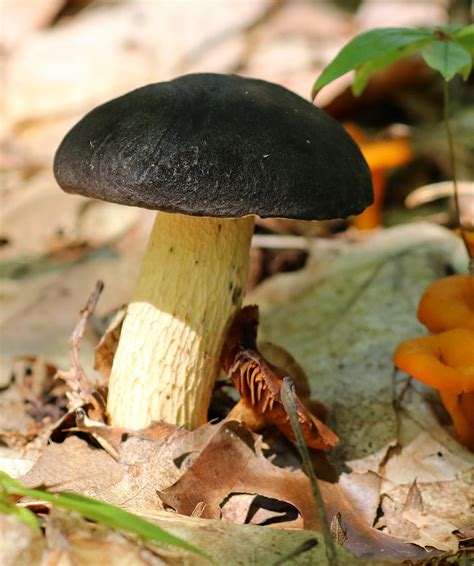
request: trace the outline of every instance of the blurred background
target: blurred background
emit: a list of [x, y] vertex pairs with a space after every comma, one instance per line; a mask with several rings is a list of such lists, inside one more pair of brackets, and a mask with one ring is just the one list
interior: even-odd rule
[[[323, 68], [352, 36], [374, 27], [431, 26], [449, 23], [464, 24], [471, 22], [471, 3], [466, 0], [208, 0], [1, 0], [1, 135], [0, 314], [0, 387], [11, 378], [12, 365], [30, 363], [40, 357], [59, 366], [68, 366], [68, 340], [80, 310], [98, 278], [104, 280], [106, 286], [90, 331], [91, 344], [101, 335], [112, 312], [129, 300], [154, 213], [90, 200], [61, 193], [52, 176], [52, 161], [56, 147], [70, 127], [94, 106], [145, 84], [167, 80], [182, 74], [202, 71], [238, 74], [277, 82], [309, 99], [312, 85]], [[406, 59], [378, 74], [358, 100], [350, 93], [351, 75], [344, 76], [317, 95], [316, 103], [342, 122], [363, 150], [371, 168], [378, 203], [359, 218], [343, 221], [312, 223], [273, 219], [258, 222], [249, 278], [249, 290], [272, 274], [301, 268], [307, 260], [306, 237], [365, 239], [382, 227], [424, 219], [449, 227], [455, 225], [451, 202], [450, 172], [443, 123], [442, 80], [417, 57]], [[472, 190], [474, 159], [474, 115], [473, 76], [465, 84], [458, 77], [451, 82], [453, 127], [464, 224], [472, 228], [474, 214]]]

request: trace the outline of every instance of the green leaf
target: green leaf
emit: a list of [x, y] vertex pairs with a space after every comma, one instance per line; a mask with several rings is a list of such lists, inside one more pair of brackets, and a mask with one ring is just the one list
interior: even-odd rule
[[453, 41], [440, 40], [424, 48], [421, 53], [426, 63], [434, 69], [440, 72], [445, 80], [449, 81], [454, 77], [456, 73], [461, 73], [466, 80], [472, 66], [472, 56], [462, 47]]
[[474, 55], [474, 24], [467, 26], [460, 29], [454, 34], [452, 38], [454, 42], [458, 44], [472, 55]]
[[29, 526], [38, 533], [41, 533], [37, 517], [29, 509], [18, 507], [14, 501], [7, 492], [4, 486], [0, 483], [0, 513], [14, 516]]
[[437, 37], [432, 30], [424, 29], [392, 28], [380, 28], [369, 31], [354, 38], [337, 54], [335, 58], [324, 70], [313, 86], [313, 96], [322, 88], [337, 78], [354, 69], [375, 60], [380, 60], [385, 57], [392, 58], [399, 51], [415, 43], [418, 49], [435, 41]]
[[173, 535], [158, 526], [115, 506], [80, 495], [68, 493], [56, 494], [41, 490], [30, 489], [4, 473], [0, 472], [0, 480], [6, 494], [24, 496], [47, 501], [56, 506], [77, 512], [86, 518], [116, 529], [121, 529], [136, 534], [145, 540], [152, 540], [171, 545], [187, 550], [203, 557], [212, 562], [211, 558], [205, 553], [196, 547]]
[[378, 71], [403, 58], [415, 53], [425, 46], [426, 46], [426, 40], [420, 40], [383, 56], [372, 60], [357, 68], [355, 78], [352, 86], [352, 90], [355, 96], [359, 96], [363, 91], [372, 75]]

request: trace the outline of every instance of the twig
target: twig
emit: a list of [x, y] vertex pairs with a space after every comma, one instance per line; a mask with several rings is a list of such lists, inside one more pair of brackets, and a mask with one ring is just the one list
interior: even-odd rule
[[88, 321], [94, 310], [104, 286], [103, 281], [98, 281], [85, 307], [80, 312], [80, 317], [72, 334], [70, 339], [72, 364], [77, 376], [80, 387], [82, 391], [89, 395], [92, 395], [92, 390], [80, 362], [79, 355], [80, 344], [82, 340]]
[[454, 146], [450, 120], [450, 106], [449, 85], [447, 81], [443, 81], [444, 85], [444, 122], [448, 144], [451, 174], [453, 179], [454, 197], [454, 204], [455, 212], [463, 241], [469, 258], [469, 272], [471, 276], [474, 276], [474, 259], [471, 254], [470, 249], [465, 230], [461, 222], [461, 218], [459, 198], [459, 192], [457, 180]]
[[289, 377], [285, 377], [281, 389], [281, 400], [287, 413], [295, 435], [297, 446], [301, 456], [303, 470], [310, 480], [313, 496], [317, 505], [320, 519], [323, 536], [325, 541], [326, 555], [329, 566], [338, 566], [338, 559], [335, 544], [330, 531], [329, 523], [323, 499], [311, 461], [308, 449], [305, 442], [298, 418], [295, 400], [295, 390], [293, 382]]
[[80, 345], [86, 329], [87, 324], [95, 308], [104, 286], [103, 281], [98, 281], [85, 307], [81, 310], [79, 319], [70, 338], [72, 369], [66, 372], [59, 371], [58, 374], [71, 388], [73, 392], [73, 396], [71, 400], [75, 397], [77, 402], [79, 397], [84, 402], [90, 402], [99, 414], [103, 414], [105, 407], [104, 401], [100, 395], [96, 395], [94, 390], [91, 386], [83, 369], [80, 362], [79, 355]]
[[308, 250], [308, 238], [302, 236], [282, 235], [255, 234], [252, 239], [252, 245], [253, 247], [269, 249], [289, 249]]

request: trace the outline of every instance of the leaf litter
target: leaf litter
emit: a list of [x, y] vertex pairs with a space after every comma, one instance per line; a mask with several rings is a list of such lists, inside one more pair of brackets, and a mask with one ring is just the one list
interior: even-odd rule
[[[277, 276], [255, 290], [247, 300], [261, 304], [263, 338], [280, 343], [302, 364], [317, 395], [329, 409], [329, 423], [341, 438], [341, 443], [331, 454], [351, 469], [340, 476], [339, 484], [350, 488], [365, 510], [366, 520], [378, 530], [423, 547], [456, 552], [460, 545], [469, 546], [474, 518], [472, 495], [474, 456], [453, 438], [449, 423], [433, 392], [394, 370], [388, 362], [397, 344], [407, 337], [425, 332], [416, 319], [416, 306], [425, 286], [445, 273], [446, 266], [465, 268], [465, 256], [459, 253], [459, 241], [442, 228], [420, 224], [386, 230], [356, 249], [348, 242], [340, 246], [337, 254], [318, 260], [316, 253], [302, 272]], [[423, 503], [423, 509], [407, 509], [405, 505], [409, 490], [415, 481]], [[324, 262], [324, 272], [319, 269], [319, 261]]]
[[[273, 527], [297, 529], [318, 529], [318, 520], [307, 478], [299, 468], [299, 460], [286, 456], [279, 459], [268, 447], [274, 433], [264, 431], [264, 438], [251, 432], [242, 424], [232, 421], [209, 424], [191, 432], [158, 422], [143, 431], [116, 430], [105, 424], [105, 413], [91, 402], [89, 381], [78, 360], [79, 343], [92, 308], [86, 308], [81, 315], [72, 344], [74, 364], [66, 390], [61, 391], [68, 404], [69, 419], [49, 429], [54, 441], [43, 450], [34, 467], [21, 479], [29, 485], [47, 484], [60, 491], [69, 491], [89, 495], [144, 516], [171, 512], [176, 519], [186, 514], [198, 522], [210, 519], [225, 522], [232, 520], [245, 526], [254, 523]], [[339, 474], [333, 467], [331, 474], [320, 473], [320, 485], [337, 540], [358, 555], [380, 556], [378, 549], [382, 548], [384, 556], [400, 559], [418, 559], [428, 555], [422, 548], [456, 551], [459, 540], [467, 540], [470, 533], [469, 487], [473, 484], [465, 452], [457, 450], [457, 443], [445, 432], [441, 449], [429, 434], [434, 429], [430, 421], [427, 432], [407, 418], [400, 424], [394, 438], [377, 453], [348, 462], [354, 472]], [[107, 331], [98, 352], [107, 343], [100, 372], [106, 379], [120, 328], [120, 315]], [[422, 410], [427, 411], [417, 392], [411, 389], [402, 410], [422, 420]], [[280, 357], [279, 366], [286, 366], [281, 360], [295, 360], [281, 349], [266, 345], [261, 348], [272, 359]], [[407, 506], [408, 492], [415, 479], [423, 506]], [[302, 369], [299, 379], [301, 395], [306, 398], [309, 388]], [[441, 512], [436, 496], [442, 488], [444, 495], [445, 509]], [[321, 466], [321, 458], [313, 451], [316, 469]], [[33, 390], [41, 396], [41, 387], [36, 383]], [[305, 357], [297, 356], [305, 369]], [[442, 450], [443, 457], [432, 458]]]
[[[319, 523], [308, 479], [296, 465], [276, 465], [263, 454], [268, 447], [262, 437], [249, 431], [244, 424], [229, 420], [214, 424], [210, 423], [192, 432], [158, 422], [143, 431], [115, 429], [90, 417], [97, 413], [97, 406], [90, 402], [90, 391], [81, 380], [85, 378], [77, 358], [81, 334], [98, 296], [98, 287], [81, 315], [71, 342], [73, 352], [73, 368], [69, 382], [70, 390], [82, 393], [78, 396], [69, 395], [70, 415], [76, 422], [66, 428], [59, 427], [59, 442], [50, 442], [33, 467], [21, 480], [29, 486], [45, 485], [57, 490], [88, 495], [144, 516], [159, 511], [172, 510], [176, 517], [187, 515], [197, 520], [231, 518], [229, 503], [233, 497], [240, 496], [237, 509], [238, 522], [267, 524], [295, 529], [318, 529]], [[364, 478], [357, 488], [357, 482], [337, 482], [337, 473], [333, 469], [331, 481], [319, 480], [330, 518], [337, 521], [340, 533], [344, 532], [344, 546], [359, 555], [413, 558], [427, 556], [424, 551], [373, 528], [367, 520], [366, 502], [360, 493], [369, 485]], [[317, 452], [312, 455], [318, 460]]]

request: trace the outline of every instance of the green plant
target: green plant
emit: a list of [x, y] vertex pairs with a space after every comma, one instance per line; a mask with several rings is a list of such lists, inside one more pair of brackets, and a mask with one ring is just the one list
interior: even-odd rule
[[211, 558], [203, 551], [157, 526], [133, 514], [112, 505], [87, 497], [70, 493], [51, 493], [43, 489], [30, 489], [1, 471], [0, 474], [0, 512], [16, 516], [39, 533], [40, 527], [37, 517], [28, 509], [17, 506], [12, 496], [29, 497], [46, 501], [57, 507], [74, 511], [86, 518], [113, 528], [123, 530], [137, 535], [144, 540], [154, 541], [178, 547], [201, 556], [212, 562]]
[[[356, 37], [343, 47], [333, 60], [323, 71], [313, 86], [312, 94], [314, 98], [320, 89], [349, 71], [356, 71], [352, 89], [355, 96], [360, 95], [374, 73], [407, 56], [419, 53], [430, 67], [438, 71], [444, 79], [444, 119], [453, 180], [455, 209], [459, 220], [459, 202], [452, 133], [450, 123], [450, 100], [448, 83], [459, 73], [466, 81], [471, 71], [474, 53], [474, 24], [462, 27], [449, 25], [432, 28], [381, 28], [371, 30]], [[474, 260], [470, 252], [464, 228], [460, 226], [462, 237], [470, 259], [470, 274], [474, 275]]]

